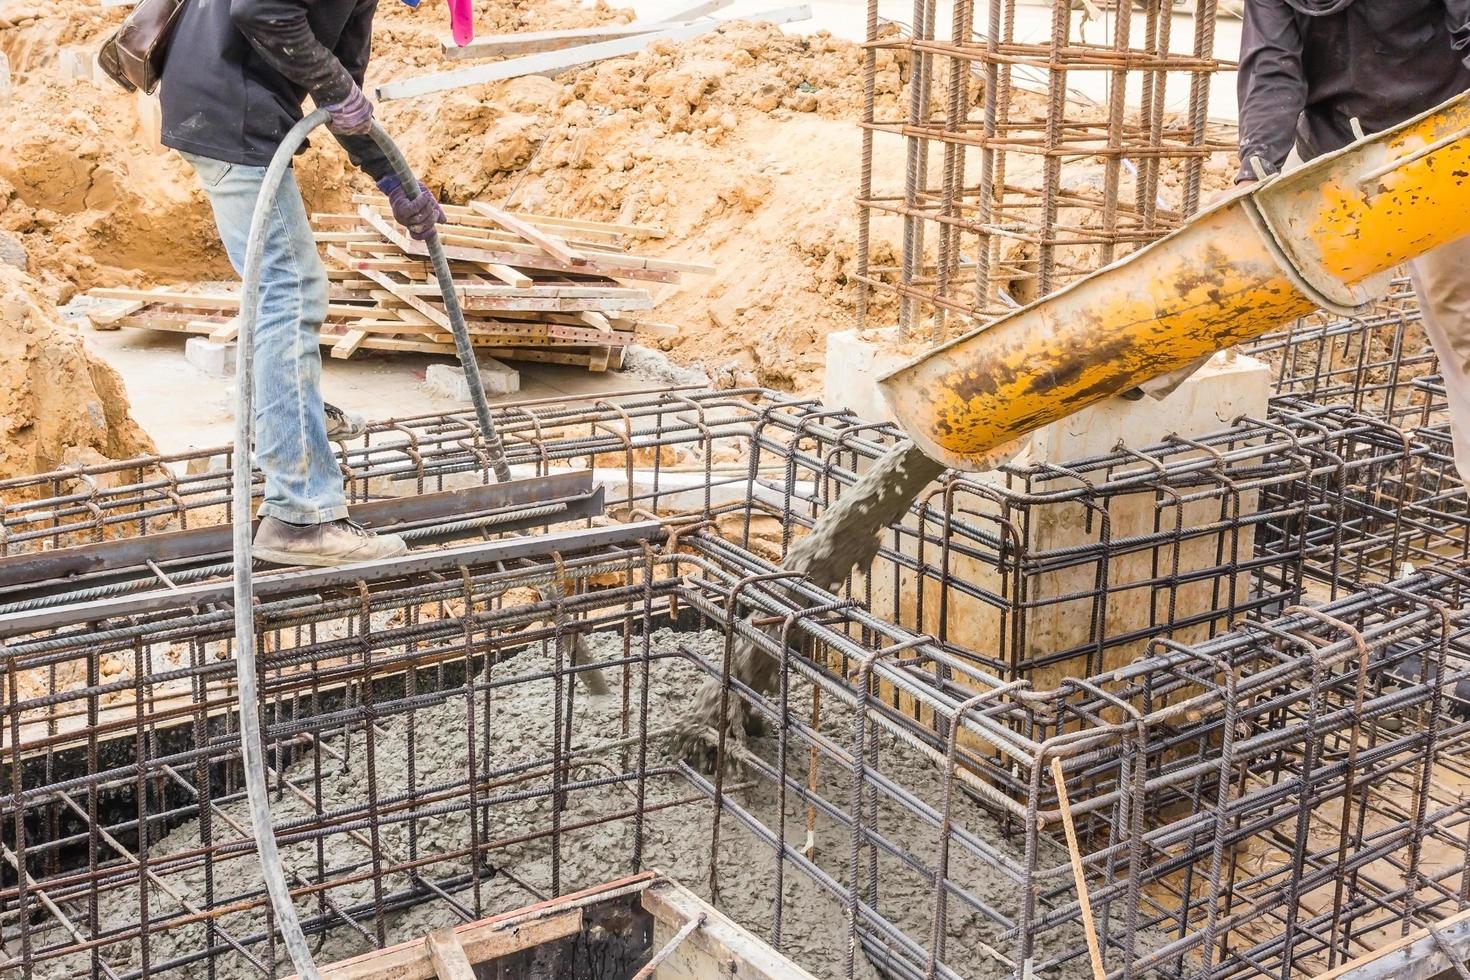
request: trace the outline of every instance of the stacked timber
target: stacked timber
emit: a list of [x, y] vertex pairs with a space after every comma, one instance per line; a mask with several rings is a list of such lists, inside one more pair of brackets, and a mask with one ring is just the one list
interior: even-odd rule
[[[654, 305], [647, 284], [677, 284], [685, 275], [714, 273], [711, 266], [634, 254], [624, 249], [627, 240], [663, 237], [661, 229], [510, 212], [478, 201], [465, 206], [444, 206], [448, 222], [438, 228], [473, 344], [485, 355], [505, 359], [576, 365], [598, 372], [620, 366], [624, 349], [642, 336], [666, 336], [675, 329], [641, 319]], [[349, 358], [360, 349], [455, 354], [450, 323], [425, 245], [408, 237], [380, 197], [358, 197], [354, 214], [313, 214], [312, 222], [331, 280], [330, 304], [321, 340], [335, 358]], [[223, 343], [235, 339], [239, 293], [215, 288], [187, 290], [94, 289], [89, 295], [121, 304], [89, 314], [98, 329], [137, 327], [203, 334]]]

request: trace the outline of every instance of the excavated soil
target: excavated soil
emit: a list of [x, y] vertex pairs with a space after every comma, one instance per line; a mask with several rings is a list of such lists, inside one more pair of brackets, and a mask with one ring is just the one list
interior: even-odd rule
[[[528, 678], [496, 696], [488, 719], [497, 770], [548, 756], [554, 697], [549, 654], [536, 647], [495, 668], [495, 679]], [[842, 907], [806, 875], [789, 866], [784, 875], [782, 949], [818, 977], [846, 976], [847, 932]], [[773, 854], [727, 815], [723, 823], [719, 862], [720, 908], [765, 938], [770, 936], [774, 887]], [[711, 811], [704, 803], [649, 812], [644, 823], [644, 865], [662, 870], [708, 897]], [[465, 703], [460, 697], [415, 712], [415, 773], [420, 788], [463, 778], [467, 761]], [[570, 891], [632, 871], [633, 822], [625, 820], [567, 832], [561, 855], [562, 891]], [[484, 883], [486, 907], [503, 911], [533, 902], [551, 888], [551, 849], [548, 839], [531, 839], [492, 852], [491, 860], [500, 871]], [[985, 951], [988, 944], [1006, 948], [994, 923], [952, 898], [948, 922], [948, 962], [963, 975], [981, 980], [1009, 977], [1012, 971]], [[909, 935], [927, 944], [931, 926], [932, 888], [924, 879], [886, 855], [879, 859], [879, 910]], [[328, 740], [320, 789], [326, 809], [361, 803], [365, 789], [365, 740], [360, 733]], [[699, 672], [686, 659], [652, 661], [649, 730], [660, 731], [676, 716]], [[926, 801], [938, 804], [944, 788], [939, 774], [927, 761], [885, 737], [877, 753], [880, 771]], [[955, 846], [951, 852], [951, 877], [994, 908], [1014, 910], [1019, 891], [1015, 881]], [[406, 718], [380, 717], [374, 768], [381, 795], [401, 791], [406, 786]], [[620, 696], [590, 697], [579, 691], [571, 744], [581, 747], [606, 743], [619, 728]], [[551, 826], [550, 800], [539, 797], [494, 804], [489, 829], [496, 839], [513, 839]], [[568, 827], [627, 809], [632, 803], [631, 785], [570, 792], [561, 821]], [[418, 855], [454, 850], [470, 841], [464, 813], [450, 812], [416, 821]], [[457, 919], [445, 903], [437, 901], [385, 914], [387, 941], [416, 937]], [[1022, 861], [1021, 844], [964, 798], [957, 799], [955, 823], [981, 834], [1011, 861]], [[838, 879], [847, 875], [848, 835], [843, 828], [821, 816], [815, 826], [816, 862]], [[932, 828], [917, 832], [912, 818], [883, 803], [877, 821], [927, 864], [933, 861]], [[214, 865], [215, 900], [260, 888], [259, 869], [248, 856]], [[150, 914], [177, 913], [179, 900], [203, 902], [203, 874], [196, 870], [167, 879], [177, 898], [150, 888]], [[154, 966], [202, 947], [203, 927], [195, 924], [153, 937], [148, 948]], [[679, 633], [660, 628], [651, 638], [655, 656], [687, 645], [717, 660], [724, 640], [715, 632]], [[366, 952], [370, 944], [350, 929], [338, 928], [312, 942], [319, 964]], [[141, 912], [137, 892], [129, 887], [105, 895], [100, 912], [104, 930], [137, 923]], [[339, 833], [326, 842], [326, 862], [335, 868], [368, 870], [372, 848]], [[751, 788], [734, 790], [736, 800], [769, 827], [779, 823], [778, 803], [771, 785], [755, 780]], [[187, 823], [148, 849], [154, 867], [199, 845], [199, 825]], [[402, 859], [411, 846], [405, 823], [382, 824], [376, 849], [384, 860]], [[819, 793], [845, 808], [851, 777], [824, 763], [818, 782]], [[694, 789], [682, 779], [664, 776], [648, 782], [649, 804], [687, 798]], [[841, 745], [850, 738], [852, 713], [826, 700], [822, 728]], [[272, 800], [277, 825], [307, 816], [311, 808], [291, 793]], [[218, 924], [237, 937], [260, 929], [258, 910], [225, 915]], [[237, 801], [212, 818], [216, 835], [230, 836], [229, 822], [248, 828], [247, 808]], [[284, 847], [287, 866], [309, 874], [315, 862], [314, 844]], [[344, 906], [373, 899], [370, 881], [331, 890], [332, 900]], [[219, 978], [255, 976], [255, 969], [232, 952], [215, 962]], [[805, 809], [788, 799], [785, 831], [797, 847], [805, 836]], [[622, 655], [622, 640], [614, 634], [598, 634], [588, 644], [597, 660]], [[594, 755], [570, 774], [574, 780], [607, 775], [614, 757]], [[300, 760], [286, 771], [310, 799], [314, 792], [311, 759]], [[119, 972], [140, 967], [138, 950], [106, 949], [105, 959]], [[1042, 956], [1058, 942], [1081, 944], [1080, 932], [1066, 929], [1046, 932], [1038, 946]], [[672, 764], [664, 737], [649, 740], [649, 766]], [[1049, 975], [1065, 980], [1092, 976], [1085, 962], [1074, 961]], [[752, 752], [774, 762], [777, 744], [769, 737], [750, 742]], [[860, 953], [853, 975], [864, 980], [877, 976]], [[37, 976], [58, 978], [77, 963], [59, 962]], [[303, 916], [318, 912], [311, 901], [300, 906]], [[805, 771], [804, 751], [791, 765]]]
[[[819, 389], [827, 333], [852, 326], [857, 292], [851, 280], [856, 254], [862, 58], [859, 45], [823, 34], [791, 36], [770, 24], [733, 22], [706, 36], [550, 77], [532, 76], [382, 104], [379, 113], [427, 184], [450, 202], [479, 198], [528, 210], [662, 227], [668, 236], [629, 244], [638, 252], [710, 261], [720, 272], [660, 290], [655, 318], [682, 327], [680, 336], [659, 341], [676, 363], [701, 369], [718, 384], [761, 384], [805, 394]], [[230, 277], [203, 196], [178, 155], [160, 151], [139, 123], [134, 99], [107, 81], [60, 80], [57, 59], [67, 46], [94, 47], [122, 14], [84, 5], [14, 0], [0, 16], [0, 51], [8, 55], [18, 82], [0, 102], [0, 231], [17, 234], [30, 253], [30, 271], [62, 302], [75, 288]], [[370, 83], [455, 67], [440, 56], [443, 10], [427, 3], [419, 12], [385, 2], [378, 16]], [[478, 34], [586, 26], [633, 20], [631, 11], [558, 0], [542, 3], [495, 0], [476, 4]], [[352, 192], [372, 189], [327, 138], [297, 162], [304, 192], [313, 210], [343, 210]], [[892, 52], [879, 52], [875, 94], [879, 115], [893, 115], [905, 103], [906, 61]], [[896, 193], [904, 171], [901, 142], [881, 137], [876, 144], [876, 192]], [[871, 249], [874, 265], [894, 264], [897, 224], [877, 222]], [[1009, 168], [1012, 182], [1034, 182], [1039, 159], [1017, 158]], [[1225, 160], [1211, 163], [1205, 189], [1224, 185], [1230, 168]], [[1043, 109], [1039, 97], [1017, 91], [1017, 111], [1032, 115]], [[892, 319], [891, 301], [881, 297], [871, 309], [872, 323]], [[1173, 207], [1179, 193], [1165, 173], [1160, 194]], [[1069, 165], [1067, 180], [1090, 181], [1085, 165]], [[1085, 224], [1096, 217], [1066, 211], [1062, 220]], [[1005, 256], [1024, 268], [1025, 255]]]
[[[120, 376], [109, 366], [90, 352], [73, 326], [63, 323], [27, 274], [0, 263], [0, 480], [47, 471], [65, 465], [83, 465], [127, 458], [154, 450], [153, 444], [129, 414], [127, 396]], [[17, 502], [16, 494], [0, 490], [0, 504]]]

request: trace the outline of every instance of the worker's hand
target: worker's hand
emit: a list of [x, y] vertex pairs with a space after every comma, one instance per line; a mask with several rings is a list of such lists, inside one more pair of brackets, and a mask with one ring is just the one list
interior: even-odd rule
[[410, 198], [396, 175], [387, 175], [377, 182], [378, 187], [388, 197], [395, 220], [408, 230], [414, 240], [423, 241], [429, 238], [436, 224], [446, 222], [445, 213], [431, 192], [421, 186], [417, 197]]
[[370, 132], [373, 116], [373, 107], [360, 88], [354, 83], [348, 95], [340, 102], [322, 106], [331, 115], [326, 127], [336, 135], [365, 135]]
[[1246, 179], [1238, 182], [1231, 187], [1222, 189], [1212, 194], [1207, 200], [1206, 205], [1211, 206], [1232, 197], [1245, 193], [1258, 182], [1254, 179]]

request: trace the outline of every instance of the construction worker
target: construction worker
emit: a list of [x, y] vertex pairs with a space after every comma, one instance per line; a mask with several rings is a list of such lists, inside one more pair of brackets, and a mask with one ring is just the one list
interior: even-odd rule
[[[427, 189], [410, 199], [369, 134], [374, 109], [362, 90], [377, 0], [203, 0], [183, 6], [161, 78], [162, 143], [179, 151], [194, 168], [211, 203], [220, 236], [236, 272], [243, 275], [250, 224], [267, 167], [288, 130], [301, 119], [305, 95], [330, 113], [329, 128], [355, 165], [372, 177], [389, 199], [395, 219], [417, 239], [424, 239], [445, 214]], [[289, 564], [332, 565], [390, 557], [407, 551], [401, 537], [375, 534], [349, 520], [342, 476], [330, 444], [362, 433], [362, 422], [322, 402], [319, 332], [328, 308], [328, 282], [294, 175], [288, 172], [274, 201], [264, 239], [260, 301], [255, 330], [254, 422], [256, 461], [266, 477], [254, 552], [261, 560]]]
[[[1470, 0], [1245, 0], [1238, 81], [1240, 170], [1235, 180], [1239, 186], [1352, 142], [1356, 125], [1364, 134], [1385, 130], [1470, 88]], [[1424, 328], [1440, 362], [1448, 398], [1455, 461], [1463, 481], [1470, 486], [1470, 238], [1435, 249], [1410, 263], [1411, 278], [1422, 309]]]

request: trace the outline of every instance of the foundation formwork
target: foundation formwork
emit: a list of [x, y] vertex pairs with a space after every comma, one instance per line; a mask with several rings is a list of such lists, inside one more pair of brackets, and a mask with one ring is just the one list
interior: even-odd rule
[[[1208, 121], [1209, 77], [1228, 64], [1214, 57], [1215, 0], [1076, 6], [1067, 0], [1051, 4], [1049, 38], [1032, 43], [1026, 9], [1012, 2], [963, 0], [943, 9], [932, 0], [915, 0], [911, 23], [894, 26], [880, 19], [875, 1], [868, 3], [857, 279], [861, 284], [858, 326], [865, 327], [869, 302], [876, 296], [896, 296], [898, 325], [907, 335], [932, 341], [944, 337], [948, 316], [963, 324], [988, 318], [1047, 293], [1162, 235], [1199, 209], [1204, 162], [1213, 153], [1235, 149], [1226, 129], [1215, 132]], [[879, 50], [895, 51], [905, 62], [907, 83], [900, 106], [888, 113], [876, 108], [874, 81]], [[904, 173], [874, 173], [874, 144], [883, 139], [903, 142]], [[898, 265], [873, 262], [873, 238], [893, 231], [898, 239]], [[1071, 87], [1081, 74], [1106, 79], [1104, 99], [1095, 101]]]

